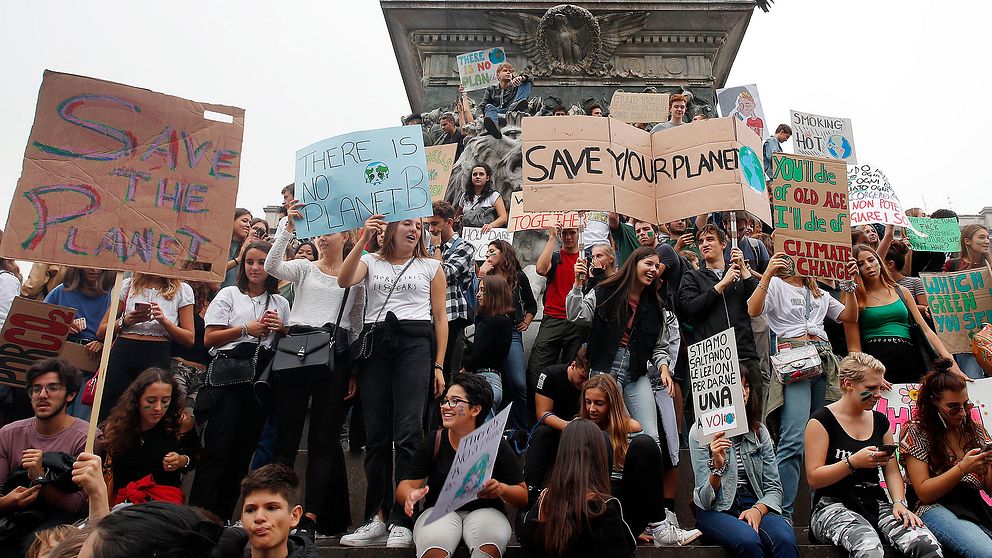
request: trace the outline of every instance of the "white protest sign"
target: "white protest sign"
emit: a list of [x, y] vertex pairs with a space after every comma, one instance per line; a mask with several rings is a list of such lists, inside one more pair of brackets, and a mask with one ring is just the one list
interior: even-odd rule
[[453, 511], [478, 498], [478, 493], [484, 483], [491, 478], [504, 430], [512, 403], [492, 420], [487, 422], [460, 440], [457, 451], [435, 505], [425, 524], [429, 524]]
[[510, 197], [511, 201], [507, 229], [512, 232], [523, 230], [546, 230], [554, 224], [561, 224], [563, 228], [578, 228], [583, 226], [582, 213], [573, 211], [565, 212], [544, 211], [530, 212], [524, 211], [524, 192], [512, 192]]
[[849, 168], [848, 172], [849, 204], [851, 226], [856, 227], [860, 225], [874, 223], [889, 224], [906, 227], [912, 229], [924, 238], [926, 234], [916, 230], [905, 214], [901, 203], [884, 173], [879, 169], [867, 164], [861, 164]]
[[791, 110], [790, 117], [792, 124], [794, 149], [797, 154], [842, 160], [849, 164], [857, 164], [852, 124], [850, 119], [825, 116]]
[[466, 92], [485, 88], [497, 81], [496, 69], [502, 63], [506, 61], [506, 55], [502, 48], [497, 47], [458, 55], [456, 59], [460, 82]]
[[643, 123], [664, 122], [670, 120], [668, 106], [670, 95], [654, 93], [635, 93], [616, 91], [611, 98], [610, 109], [610, 117], [630, 123]]
[[700, 441], [708, 442], [717, 432], [726, 432], [727, 438], [748, 432], [747, 419], [734, 329], [730, 328], [689, 346], [688, 351], [691, 390]]
[[491, 229], [487, 232], [483, 232], [481, 228], [473, 227], [463, 227], [461, 234], [463, 239], [474, 246], [476, 251], [474, 259], [478, 261], [485, 260], [487, 256], [488, 245], [495, 240], [503, 240], [512, 244], [513, 233], [505, 228], [495, 228]]

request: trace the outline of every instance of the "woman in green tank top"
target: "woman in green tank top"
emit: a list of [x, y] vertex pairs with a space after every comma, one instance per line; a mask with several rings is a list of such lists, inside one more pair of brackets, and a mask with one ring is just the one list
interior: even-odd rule
[[[866, 352], [879, 360], [886, 366], [885, 381], [891, 383], [918, 383], [930, 366], [911, 339], [910, 326], [915, 321], [925, 333], [932, 346], [941, 356], [952, 358], [942, 342], [923, 319], [911, 293], [892, 279], [878, 254], [868, 246], [859, 243], [853, 247], [853, 257], [857, 260], [859, 272], [857, 294], [859, 313], [858, 323], [844, 323], [849, 352]], [[965, 377], [956, 364], [951, 370]]]

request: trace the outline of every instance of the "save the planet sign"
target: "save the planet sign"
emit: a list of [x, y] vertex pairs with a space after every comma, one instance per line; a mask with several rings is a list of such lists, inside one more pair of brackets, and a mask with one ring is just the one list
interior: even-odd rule
[[431, 216], [432, 206], [421, 126], [401, 126], [391, 128], [354, 132], [326, 139], [297, 151], [295, 187], [298, 199], [303, 205], [300, 218], [295, 222], [299, 238], [307, 238], [323, 234], [341, 232], [362, 226], [367, 218], [374, 214], [382, 214], [387, 222]]

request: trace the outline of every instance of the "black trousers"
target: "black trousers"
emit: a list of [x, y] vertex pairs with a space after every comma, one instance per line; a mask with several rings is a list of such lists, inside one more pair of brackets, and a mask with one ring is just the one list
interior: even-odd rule
[[305, 477], [304, 511], [317, 514], [318, 528], [323, 534], [334, 534], [346, 530], [351, 522], [347, 472], [341, 442], [341, 431], [345, 415], [345, 397], [350, 374], [348, 357], [337, 357], [335, 372], [316, 377], [305, 373], [295, 378], [288, 375], [273, 380], [273, 411], [275, 420], [276, 436], [272, 461], [293, 468], [299, 450], [308, 407], [310, 408], [310, 420], [306, 446], [308, 459]]
[[190, 493], [189, 505], [201, 507], [215, 514], [223, 520], [231, 519], [240, 493], [240, 482], [247, 473], [253, 453], [257, 445], [267, 416], [254, 394], [251, 383], [220, 388], [205, 386], [201, 388], [196, 401], [196, 413], [198, 421], [206, 418], [201, 441], [203, 448]]
[[546, 480], [555, 463], [561, 436], [561, 432], [545, 424], [542, 424], [536, 427], [526, 452], [524, 464], [524, 475], [527, 486], [539, 489], [544, 488]]
[[99, 419], [99, 423], [107, 418], [120, 397], [135, 378], [150, 367], [157, 367], [167, 371], [171, 370], [171, 344], [167, 341], [146, 341], [124, 338], [118, 338], [112, 348], [108, 363]]
[[663, 481], [665, 462], [658, 445], [652, 438], [643, 433], [631, 439], [624, 463], [622, 479], [618, 480], [614, 479], [611, 483], [614, 495], [620, 500], [628, 526], [635, 535], [643, 532], [649, 523], [657, 522], [665, 519], [664, 492]]

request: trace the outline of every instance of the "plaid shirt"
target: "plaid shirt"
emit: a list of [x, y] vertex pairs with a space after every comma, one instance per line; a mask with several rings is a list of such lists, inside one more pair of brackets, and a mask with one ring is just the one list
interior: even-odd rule
[[474, 263], [475, 247], [466, 241], [460, 239], [455, 233], [448, 242], [441, 245], [443, 257], [442, 266], [447, 282], [446, 299], [446, 313], [449, 321], [460, 318], [468, 319], [468, 308], [465, 295], [474, 270]]

